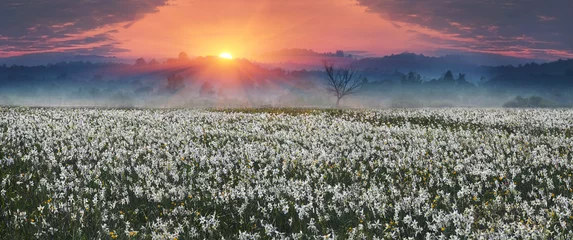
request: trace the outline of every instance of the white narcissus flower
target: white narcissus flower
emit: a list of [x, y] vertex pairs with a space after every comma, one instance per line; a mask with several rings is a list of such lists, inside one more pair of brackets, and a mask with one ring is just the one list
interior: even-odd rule
[[482, 238], [573, 238], [573, 163], [573, 110], [441, 109], [413, 109], [314, 111], [305, 114], [220, 112], [204, 110], [156, 110], [0, 108], [0, 167], [2, 215], [6, 220], [0, 228], [21, 237], [50, 238], [68, 238], [73, 225], [75, 236], [89, 238], [112, 238], [123, 232], [126, 237], [168, 239], [206, 238], [255, 239], [270, 237], [295, 239], [318, 238]]

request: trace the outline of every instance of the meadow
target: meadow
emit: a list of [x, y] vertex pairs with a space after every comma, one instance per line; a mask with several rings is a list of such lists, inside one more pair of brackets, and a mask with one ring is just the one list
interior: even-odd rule
[[0, 108], [0, 236], [6, 239], [359, 239], [475, 239], [573, 239], [573, 109], [471, 109], [467, 108], [355, 110], [273, 109], [245, 109], [205, 110], [29, 108]]

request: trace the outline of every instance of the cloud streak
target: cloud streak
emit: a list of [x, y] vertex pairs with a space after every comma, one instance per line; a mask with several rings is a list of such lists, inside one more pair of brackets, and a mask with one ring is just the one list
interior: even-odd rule
[[90, 49], [98, 49], [104, 51], [103, 54], [125, 50], [115, 47], [118, 43], [114, 41], [111, 35], [118, 24], [127, 26], [131, 23], [140, 19], [147, 14], [158, 11], [158, 7], [166, 5], [168, 0], [43, 0], [23, 1], [19, 0], [2, 0], [0, 4], [0, 46], [5, 53], [16, 54], [46, 51], [65, 51], [74, 50], [90, 51]]
[[390, 21], [403, 27], [407, 26], [413, 29], [423, 29], [441, 34], [419, 33], [419, 39], [428, 41], [454, 49], [481, 52], [503, 52], [507, 55], [544, 58], [548, 59], [560, 57], [573, 57], [573, 33], [570, 29], [573, 21], [573, 1], [567, 0], [549, 0], [545, 1], [527, 0], [478, 0], [474, 1], [460, 0], [435, 1], [413, 0], [357, 0], [360, 5], [367, 7], [368, 11], [373, 12]]

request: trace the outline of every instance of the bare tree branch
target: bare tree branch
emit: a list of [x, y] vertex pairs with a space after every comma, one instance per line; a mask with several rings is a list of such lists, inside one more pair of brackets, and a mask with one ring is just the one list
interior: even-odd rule
[[342, 68], [335, 68], [332, 61], [323, 60], [323, 64], [327, 77], [325, 81], [326, 89], [330, 92], [337, 97], [337, 101], [336, 106], [339, 107], [339, 103], [342, 98], [348, 95], [354, 94], [362, 85], [366, 79], [361, 72], [354, 67]]

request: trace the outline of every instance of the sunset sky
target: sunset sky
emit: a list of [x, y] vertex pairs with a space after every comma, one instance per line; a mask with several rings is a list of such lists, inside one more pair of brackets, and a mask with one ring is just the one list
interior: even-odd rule
[[93, 54], [106, 56], [160, 58], [175, 56], [182, 50], [193, 56], [216, 55], [222, 52], [229, 52], [238, 57], [252, 58], [261, 53], [287, 48], [304, 48], [322, 52], [340, 49], [347, 51], [366, 51], [368, 55], [382, 55], [407, 51], [432, 55], [442, 55], [446, 53], [494, 53], [509, 56], [551, 60], [561, 58], [573, 58], [573, 32], [570, 25], [573, 21], [573, 0], [475, 0], [439, 0], [433, 1], [411, 0], [288, 0], [116, 0], [1, 0], [0, 5], [0, 57], [18, 56], [31, 53], [60, 52], [78, 54]]

